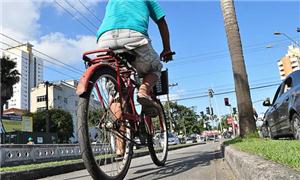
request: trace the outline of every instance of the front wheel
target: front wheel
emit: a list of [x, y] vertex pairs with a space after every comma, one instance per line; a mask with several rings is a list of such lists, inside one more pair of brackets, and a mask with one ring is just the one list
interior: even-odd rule
[[293, 116], [292, 121], [292, 127], [293, 135], [296, 140], [299, 140], [300, 138], [300, 118], [298, 114], [297, 116], [296, 112]]
[[[147, 139], [149, 152], [152, 160], [157, 166], [164, 166], [167, 159], [168, 151], [168, 133], [166, 119], [162, 104], [159, 102], [160, 107], [158, 111], [159, 112], [157, 117], [151, 118], [152, 126], [152, 128], [148, 128]], [[152, 129], [152, 132], [149, 132], [149, 129]]]

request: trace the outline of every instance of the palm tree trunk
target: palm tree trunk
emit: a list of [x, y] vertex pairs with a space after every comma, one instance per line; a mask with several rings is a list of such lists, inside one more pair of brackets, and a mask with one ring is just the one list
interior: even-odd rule
[[256, 131], [256, 127], [254, 118], [253, 114], [253, 110], [250, 93], [248, 79], [245, 65], [240, 36], [238, 24], [236, 16], [234, 4], [233, 0], [221, 0], [221, 6], [223, 14], [228, 44], [231, 57], [233, 73], [234, 77], [237, 102], [239, 116], [240, 132], [240, 136], [243, 137], [248, 134], [254, 133]]

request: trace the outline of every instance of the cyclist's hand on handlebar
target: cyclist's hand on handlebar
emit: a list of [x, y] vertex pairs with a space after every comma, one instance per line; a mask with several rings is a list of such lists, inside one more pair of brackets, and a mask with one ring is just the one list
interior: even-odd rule
[[160, 59], [164, 62], [167, 62], [173, 60], [173, 55], [175, 55], [175, 52], [173, 52], [170, 50], [167, 51], [165, 50], [164, 49], [160, 55]]

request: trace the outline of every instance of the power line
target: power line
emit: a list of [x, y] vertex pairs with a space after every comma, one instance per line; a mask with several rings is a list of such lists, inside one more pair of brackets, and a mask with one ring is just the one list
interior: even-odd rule
[[[205, 91], [201, 91], [189, 93], [185, 93], [184, 96], [188, 96], [197, 95], [201, 94], [199, 95], [203, 95], [207, 96], [207, 89], [203, 90]], [[281, 83], [277, 81], [279, 80], [275, 81], [263, 82], [261, 83], [253, 84], [253, 86], [258, 86], [266, 84], [268, 84]], [[221, 91], [221, 92], [224, 91], [231, 90], [235, 87], [226, 87], [228, 88], [224, 88], [218, 89], [214, 88], [214, 91], [218, 92]]]
[[97, 17], [93, 11], [92, 11], [86, 6], [84, 4], [81, 0], [78, 0], [82, 6], [86, 8], [90, 13], [91, 14], [101, 23], [102, 21]]
[[[174, 67], [178, 66], [187, 65], [198, 63], [206, 62], [211, 61], [218, 60], [226, 58], [230, 58], [230, 57], [229, 53], [224, 53], [220, 54], [215, 54], [205, 55], [201, 56], [201, 55], [193, 57], [194, 58], [189, 58], [182, 61], [179, 60], [181, 59], [176, 59], [174, 62], [174, 64], [170, 64], [169, 68], [170, 67]], [[249, 49], [246, 51], [244, 51], [244, 54], [249, 54], [265, 51], [268, 49], [265, 47], [258, 47], [256, 48]], [[194, 60], [197, 59], [197, 61], [195, 61], [188, 63], [185, 61], [189, 61]], [[276, 48], [280, 48], [278, 47], [275, 47], [272, 49]], [[284, 43], [283, 43], [280, 45], [284, 45]]]
[[[56, 72], [65, 76], [70, 77], [73, 79], [78, 79], [67, 74], [61, 72], [53, 68], [49, 67], [45, 65], [45, 67], [51, 70]], [[6, 52], [17, 56], [21, 58], [23, 58], [29, 61], [29, 58], [23, 57], [15, 53], [14, 53], [2, 48], [0, 48], [2, 50]]]
[[92, 22], [83, 14], [77, 9], [73, 6], [66, 0], [64, 1], [73, 9], [78, 13], [86, 20], [88, 21], [90, 25], [91, 25], [97, 29], [98, 27]]
[[[193, 74], [191, 75], [179, 77], [173, 77], [171, 78], [176, 80], [174, 81], [178, 80], [183, 79], [188, 79], [197, 78], [199, 76], [205, 76], [215, 74], [226, 72], [231, 72], [231, 69], [223, 69], [225, 70], [216, 71], [208, 73]], [[265, 65], [274, 64], [271, 62], [267, 62], [269, 63], [264, 63], [251, 66], [248, 66], [249, 69], [260, 67], [261, 67]]]
[[[81, 73], [82, 75], [83, 71], [82, 70], [75, 68], [74, 67], [70, 65], [65, 63], [58, 59], [50, 56], [34, 48], [31, 48], [35, 51], [47, 57], [60, 63], [64, 65], [65, 66], [67, 66], [69, 70], [76, 73]], [[21, 42], [17, 40], [2, 33], [0, 33], [3, 36], [15, 42], [19, 43], [19, 45], [23, 45], [22, 44]], [[6, 44], [7, 45], [13, 47], [13, 46]], [[3, 41], [2, 43], [4, 43]], [[78, 72], [75, 72], [76, 71]]]
[[[176, 99], [172, 99], [169, 101], [179, 101], [193, 99], [206, 98], [208, 97], [208, 93], [207, 95], [202, 95], [190, 97]], [[278, 83], [274, 84], [270, 84], [270, 85], [259, 86], [250, 88], [250, 90], [253, 90], [266, 88], [270, 87], [277, 86], [280, 84]], [[231, 90], [231, 91], [222, 92], [218, 93], [214, 93], [215, 96], [227, 94], [235, 93], [235, 90]], [[164, 100], [163, 102], [165, 102]]]
[[68, 10], [55, 0], [54, 2], [61, 8], [65, 11], [72, 17], [74, 17], [77, 22], [78, 22], [84, 27], [92, 33], [95, 34], [95, 31], [89, 28], [88, 26], [81, 22], [79, 18], [75, 16]]
[[[202, 53], [189, 56], [182, 57], [176, 58], [176, 61], [181, 61], [187, 59], [189, 59], [201, 56], [208, 56], [212, 54], [213, 55], [217, 54], [222, 55], [220, 54], [225, 55], [229, 55], [229, 54], [228, 50], [218, 50], [216, 51], [206, 52]], [[271, 41], [260, 43], [255, 44], [251, 45], [245, 45], [243, 49], [244, 51], [252, 49], [259, 48], [259, 47], [262, 48], [262, 47], [266, 48], [266, 46], [264, 45], [269, 44], [278, 43], [282, 44], [290, 41], [286, 40], [277, 40], [275, 41]]]
[[69, 69], [73, 72], [82, 74], [84, 72], [82, 70], [75, 68], [74, 67], [67, 64], [59, 60], [44, 53], [35, 49], [32, 49], [35, 51], [49, 58], [59, 62], [60, 63], [68, 67], [71, 67], [67, 69]]
[[[60, 65], [48, 60], [37, 56], [38, 58], [42, 60], [55, 65], [60, 67], [64, 67]], [[15, 47], [8, 44], [4, 42], [0, 41], [1, 44], [4, 44], [11, 48], [15, 48], [19, 50], [22, 50], [18, 47]], [[66, 69], [68, 70], [78, 74], [82, 74], [80, 73], [79, 73], [69, 68]], [[7, 49], [6, 51], [8, 52]], [[66, 68], [65, 66], [64, 68]]]
[[[197, 92], [197, 93], [203, 90], [206, 91], [211, 88], [214, 89], [225, 88], [227, 87], [232, 89], [234, 85], [233, 83], [230, 84], [226, 83], [228, 84], [217, 85], [203, 88], [193, 89], [185, 91], [186, 92]], [[278, 78], [277, 76], [275, 80], [274, 78], [276, 77], [273, 76], [271, 77], [259, 79], [254, 80], [250, 82], [249, 80], [250, 86], [251, 84], [256, 85], [270, 83], [270, 81], [275, 82]], [[267, 82], [265, 82], [263, 81], [266, 80], [271, 80]], [[261, 83], [258, 83], [259, 82]], [[253, 84], [254, 83], [256, 84]]]

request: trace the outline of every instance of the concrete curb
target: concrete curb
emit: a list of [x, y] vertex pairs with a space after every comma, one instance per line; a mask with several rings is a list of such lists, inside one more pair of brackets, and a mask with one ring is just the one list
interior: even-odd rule
[[237, 179], [244, 180], [300, 180], [300, 172], [292, 169], [280, 164], [270, 161], [266, 160], [261, 157], [243, 152], [237, 150], [230, 146], [220, 145], [225, 159], [228, 163]]
[[[45, 177], [57, 175], [85, 169], [84, 162], [79, 162], [81, 163], [76, 163], [58, 166], [48, 167], [30, 170], [24, 171], [12, 172], [8, 172], [0, 173], [0, 179], [3, 180], [28, 180], [41, 178], [45, 178]], [[190, 144], [185, 146], [173, 147], [169, 147], [169, 151], [171, 151], [175, 150], [192, 146], [198, 145], [201, 143], [197, 143], [195, 144]], [[134, 152], [133, 157], [134, 158], [145, 156], [150, 154], [147, 150], [146, 152]]]

